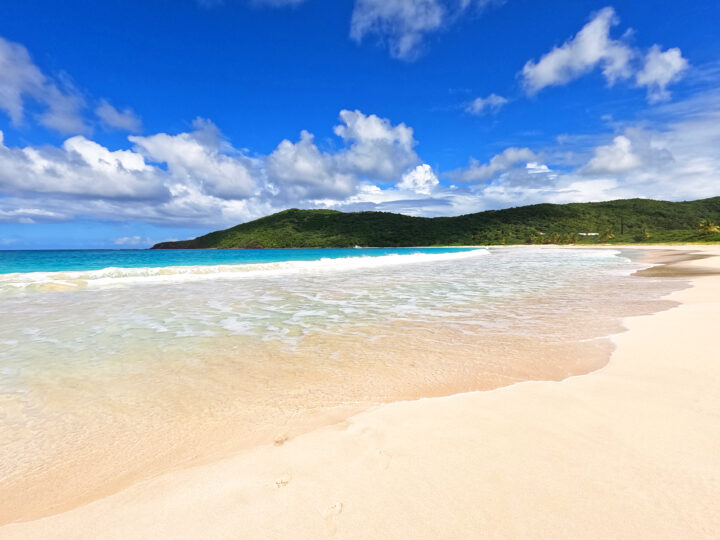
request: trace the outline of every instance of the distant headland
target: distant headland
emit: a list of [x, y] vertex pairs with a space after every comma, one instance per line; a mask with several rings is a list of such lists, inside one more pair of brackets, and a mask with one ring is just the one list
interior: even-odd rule
[[603, 202], [558, 204], [538, 204], [450, 217], [425, 218], [375, 211], [345, 213], [338, 211], [322, 209], [309, 210], [289, 209], [224, 230], [213, 232], [190, 240], [158, 243], [151, 249], [230, 249], [351, 247], [355, 246], [398, 247], [445, 245], [561, 244], [695, 242], [720, 242], [720, 196], [696, 201], [672, 202], [643, 199], [627, 199]]

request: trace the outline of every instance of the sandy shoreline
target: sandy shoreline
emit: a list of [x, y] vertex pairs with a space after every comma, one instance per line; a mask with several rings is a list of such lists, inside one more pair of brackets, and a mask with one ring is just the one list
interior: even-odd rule
[[[402, 537], [710, 537], [720, 529], [720, 452], [720, 368], [714, 343], [720, 312], [720, 258], [697, 259], [665, 266], [674, 275], [692, 276], [695, 287], [671, 295], [682, 304], [674, 310], [626, 320], [629, 332], [614, 337], [617, 347], [609, 364], [598, 371], [561, 382], [527, 382], [495, 390], [388, 404], [359, 414], [338, 425], [308, 433], [279, 445], [258, 447], [228, 459], [146, 480], [114, 495], [52, 517], [0, 528], [0, 538], [96, 537], [335, 537], [339, 538]], [[720, 247], [691, 245], [687, 249], [720, 256]], [[676, 250], [682, 246], [654, 246], [648, 249]]]

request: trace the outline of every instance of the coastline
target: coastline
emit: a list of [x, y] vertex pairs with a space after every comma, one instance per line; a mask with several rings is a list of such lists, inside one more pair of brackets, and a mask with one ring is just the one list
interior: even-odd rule
[[[379, 404], [496, 388], [527, 380], [559, 380], [593, 371], [606, 364], [613, 348], [608, 336], [622, 331], [621, 317], [655, 312], [676, 305], [660, 298], [686, 283], [631, 278], [627, 259], [614, 250], [589, 255], [584, 264], [594, 267], [603, 258], [598, 274], [571, 273], [583, 250], [551, 250], [541, 254], [509, 249], [495, 251], [478, 272], [473, 264], [449, 264], [438, 259], [474, 256], [455, 253], [437, 256], [403, 274], [402, 286], [393, 288], [398, 260], [381, 258], [380, 270], [352, 272], [367, 262], [341, 258], [341, 267], [351, 262], [349, 270], [324, 274], [321, 287], [334, 298], [346, 291], [373, 291], [373, 306], [398, 307], [398, 294], [407, 298], [416, 314], [404, 320], [403, 309], [381, 326], [355, 318], [338, 333], [312, 332], [289, 347], [273, 339], [262, 343], [242, 337], [227, 336], [196, 340], [166, 340], [155, 334], [144, 348], [143, 334], [129, 329], [148, 326], [142, 319], [130, 321], [126, 341], [131, 353], [108, 357], [106, 377], [94, 377], [84, 369], [74, 373], [59, 356], [56, 371], [50, 366], [36, 371], [33, 401], [63, 422], [47, 421], [42, 413], [26, 419], [20, 414], [8, 425], [0, 462], [0, 525], [34, 520], [68, 511], [121, 491], [146, 479], [229, 457], [251, 448], [332, 425]], [[147, 313], [146, 297], [163, 295], [176, 312], [192, 318], [205, 312], [205, 304], [242, 310], [254, 301], [253, 284], [236, 292], [228, 305], [226, 285], [219, 281], [216, 286], [196, 285], [185, 290], [163, 285], [161, 289], [130, 287], [68, 297], [64, 291], [55, 296], [60, 302], [75, 298], [73, 305], [56, 313], [58, 317], [92, 324], [96, 321], [76, 317], [78, 310], [96, 314], [112, 328], [129, 313]], [[470, 316], [457, 301], [467, 294], [506, 286], [518, 288], [518, 295], [498, 301], [490, 297]], [[41, 318], [36, 324], [51, 331], [46, 337], [70, 338], [103, 347], [114, 344], [70, 327], [63, 328]], [[319, 290], [303, 280], [284, 278], [274, 282], [280, 297]], [[6, 324], [0, 339], [23, 333], [27, 318], [19, 318], [19, 328]], [[22, 297], [3, 306], [8, 314], [25, 309]], [[607, 286], [625, 292], [602, 299], [593, 293]], [[316, 306], [337, 321], [333, 306], [321, 302]], [[169, 319], [169, 335], [184, 327]], [[82, 365], [88, 356], [79, 351], [73, 362]], [[416, 315], [429, 308], [434, 312], [426, 321]], [[150, 315], [156, 320], [172, 313], [161, 310]], [[624, 268], [617, 274], [607, 271], [607, 264]], [[304, 301], [297, 305], [310, 315], [309, 305]], [[432, 291], [422, 291], [426, 283], [433, 283]], [[263, 305], [276, 309], [277, 299]], [[16, 351], [20, 358], [34, 350]], [[463, 282], [455, 274], [465, 268]], [[439, 267], [446, 273], [437, 282]], [[441, 308], [448, 303], [454, 307], [447, 312]], [[412, 262], [427, 257], [413, 254]], [[263, 315], [251, 307], [249, 315]], [[75, 388], [69, 395], [62, 389]]]
[[[381, 405], [333, 426], [313, 431], [281, 444], [254, 448], [231, 458], [149, 479], [111, 496], [55, 516], [0, 528], [0, 537], [315, 537], [351, 537], [584, 536], [708, 536], [720, 526], [720, 515], [711, 502], [720, 498], [720, 459], [713, 454], [720, 443], [717, 389], [720, 385], [720, 367], [715, 366], [712, 343], [720, 307], [720, 280], [709, 275], [720, 270], [718, 259], [697, 259], [672, 265], [676, 276], [690, 277], [695, 286], [670, 295], [682, 305], [672, 310], [625, 320], [628, 332], [612, 337], [617, 347], [605, 368], [558, 382], [524, 382], [494, 390]], [[638, 250], [693, 250], [719, 256], [720, 246], [628, 246]]]

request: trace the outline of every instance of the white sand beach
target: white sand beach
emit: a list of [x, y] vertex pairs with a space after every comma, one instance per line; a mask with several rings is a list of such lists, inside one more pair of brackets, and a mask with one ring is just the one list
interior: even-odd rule
[[671, 295], [678, 307], [652, 315], [626, 319], [627, 332], [612, 337], [617, 347], [606, 367], [559, 382], [525, 382], [494, 390], [386, 404], [354, 416], [338, 424], [269, 445], [256, 447], [221, 461], [172, 472], [139, 483], [110, 496], [60, 514], [0, 528], [0, 538], [592, 538], [716, 538], [720, 529], [720, 394], [720, 246], [660, 246], [664, 249], [688, 249], [714, 256], [675, 264], [672, 271], [679, 275], [687, 273], [694, 286]]

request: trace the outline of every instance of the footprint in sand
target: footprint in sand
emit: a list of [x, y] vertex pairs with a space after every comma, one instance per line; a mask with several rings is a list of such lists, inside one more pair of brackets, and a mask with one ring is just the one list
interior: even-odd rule
[[289, 437], [287, 434], [280, 434], [274, 438], [273, 442], [275, 446], [280, 446], [284, 444], [284, 443], [288, 441]]
[[323, 516], [326, 522], [328, 529], [328, 533], [333, 536], [337, 530], [336, 520], [338, 516], [342, 513], [343, 507], [343, 502], [336, 502], [328, 507], [323, 513]]
[[291, 475], [287, 474], [281, 476], [275, 480], [276, 487], [279, 488], [284, 487], [288, 485], [291, 479]]

